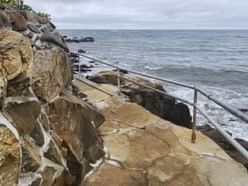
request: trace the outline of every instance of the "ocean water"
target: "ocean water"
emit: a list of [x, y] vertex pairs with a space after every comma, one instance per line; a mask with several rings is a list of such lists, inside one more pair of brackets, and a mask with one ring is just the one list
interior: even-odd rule
[[[223, 30], [217, 31], [206, 30], [196, 31], [191, 30], [183, 31], [166, 31], [162, 30], [152, 31], [128, 30], [130, 31], [118, 30], [62, 30], [61, 32], [66, 35], [72, 37], [84, 37], [91, 36], [95, 38], [95, 42], [91, 43], [69, 44], [70, 50], [76, 51], [80, 48], [86, 50], [88, 54], [126, 68], [140, 71], [161, 77], [196, 85], [203, 89], [212, 95], [238, 109], [248, 110], [248, 31]], [[234, 117], [203, 97], [199, 97], [199, 103], [204, 110], [228, 131], [232, 132], [234, 136], [248, 140], [248, 125]], [[170, 93], [189, 100], [193, 100], [193, 91], [163, 83], [165, 89]], [[197, 119], [199, 126], [208, 122], [203, 118], [199, 114]], [[248, 115], [248, 111], [244, 113]]]

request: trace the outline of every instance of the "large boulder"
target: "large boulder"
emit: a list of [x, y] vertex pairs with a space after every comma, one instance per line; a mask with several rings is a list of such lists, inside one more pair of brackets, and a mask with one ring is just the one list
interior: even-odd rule
[[40, 103], [36, 100], [33, 99], [35, 98], [28, 98], [32, 101], [30, 101], [29, 102], [27, 98], [21, 99], [16, 99], [12, 98], [14, 99], [9, 99], [7, 103], [5, 104], [3, 109], [5, 114], [7, 118], [13, 122], [13, 124], [18, 131], [21, 136], [25, 136], [28, 135], [33, 138], [33, 139], [37, 145], [42, 146], [44, 143], [44, 138], [40, 124], [38, 121], [38, 118], [40, 114]]
[[21, 74], [26, 74], [30, 70], [31, 66], [33, 63], [33, 51], [31, 45], [31, 43], [21, 34], [7, 29], [4, 29], [0, 30], [0, 51], [1, 55], [2, 65], [6, 72], [7, 78], [9, 80], [11, 80], [15, 78]]
[[12, 26], [13, 30], [18, 31], [23, 31], [27, 30], [27, 23], [25, 19], [20, 12], [16, 11], [12, 11], [8, 12], [8, 15], [10, 19], [10, 22]]
[[61, 92], [65, 87], [71, 83], [72, 79], [72, 74], [69, 60], [67, 54], [62, 51], [57, 49], [58, 50], [37, 50], [35, 53], [33, 71], [32, 70], [33, 76], [33, 81], [32, 86], [36, 95], [37, 96], [42, 100], [48, 101], [48, 102], [55, 98], [56, 97], [58, 97]]
[[28, 92], [27, 88], [29, 87], [30, 81], [30, 70], [33, 63], [33, 50], [30, 43], [23, 35], [8, 29], [1, 29], [0, 32], [0, 90], [0, 99], [3, 100], [6, 96], [20, 96]]
[[190, 128], [192, 127], [191, 124], [192, 118], [190, 114], [190, 110], [189, 110], [188, 106], [182, 103], [176, 103], [172, 109], [169, 113], [168, 117], [167, 117], [169, 121], [171, 121], [176, 124], [186, 127]]
[[[92, 159], [92, 162], [95, 162], [98, 158], [102, 156], [102, 144], [97, 132], [96, 126], [99, 126], [104, 120], [102, 115], [89, 106], [80, 104], [80, 101], [74, 102], [73, 98], [65, 97], [59, 97], [49, 104], [48, 110], [51, 128], [52, 131], [66, 142], [75, 156], [79, 162], [82, 162], [85, 157], [88, 159]], [[90, 154], [95, 151], [98, 154]]]
[[[51, 129], [52, 132], [61, 139], [62, 143], [61, 144], [65, 148], [69, 148], [66, 156], [67, 164], [71, 174], [75, 177], [75, 182], [78, 184], [85, 174], [89, 171], [90, 163], [94, 163], [100, 158], [104, 155], [102, 142], [98, 134], [96, 126], [98, 126], [104, 121], [103, 116], [92, 108], [80, 102], [77, 98], [68, 96], [64, 96], [56, 99], [48, 105], [47, 110], [49, 117]], [[45, 156], [52, 158], [51, 159], [56, 162], [61, 161], [54, 156], [51, 156], [51, 153], [57, 155], [53, 153], [54, 149], [51, 145]]]

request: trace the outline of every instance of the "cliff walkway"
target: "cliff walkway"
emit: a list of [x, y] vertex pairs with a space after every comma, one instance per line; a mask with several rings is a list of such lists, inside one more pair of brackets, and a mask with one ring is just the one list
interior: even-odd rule
[[95, 105], [105, 117], [105, 121], [99, 129], [104, 142], [106, 156], [94, 165], [94, 168], [86, 177], [82, 185], [96, 185], [107, 186], [112, 185], [116, 186], [121, 185], [162, 185], [187, 186], [213, 185], [220, 186], [233, 185], [246, 185], [248, 181], [247, 171], [233, 160], [218, 146], [212, 141], [200, 133], [197, 133], [198, 140], [196, 144], [192, 144], [190, 139], [191, 130], [179, 127], [152, 114], [143, 108], [134, 103], [125, 102], [125, 99], [119, 96], [115, 96], [118, 90], [115, 86], [103, 84], [100, 85], [91, 83], [87, 80], [74, 80], [73, 84], [79, 88], [89, 101]]

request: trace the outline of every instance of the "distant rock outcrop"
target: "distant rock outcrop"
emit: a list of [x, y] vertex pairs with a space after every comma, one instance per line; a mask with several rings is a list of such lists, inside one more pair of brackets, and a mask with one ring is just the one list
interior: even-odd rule
[[66, 36], [64, 36], [65, 41], [69, 43], [74, 43], [89, 42], [94, 42], [94, 38], [92, 37], [79, 38], [77, 37], [70, 38]]

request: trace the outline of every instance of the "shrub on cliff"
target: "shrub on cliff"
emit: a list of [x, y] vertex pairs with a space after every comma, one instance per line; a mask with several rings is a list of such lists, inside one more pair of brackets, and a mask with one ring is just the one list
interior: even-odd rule
[[27, 11], [31, 11], [33, 9], [28, 5], [23, 3], [25, 2], [22, 0], [0, 0], [0, 3], [3, 4], [7, 4], [20, 9], [23, 10]]

